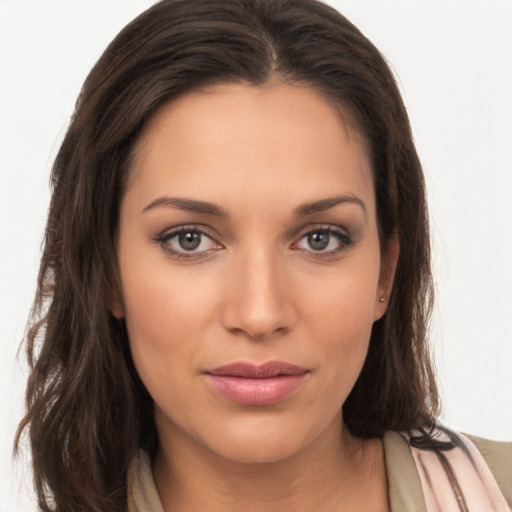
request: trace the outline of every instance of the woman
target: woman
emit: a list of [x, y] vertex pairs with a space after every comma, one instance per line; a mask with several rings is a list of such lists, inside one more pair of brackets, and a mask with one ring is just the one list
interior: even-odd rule
[[313, 1], [166, 0], [145, 12], [116, 37], [86, 80], [73, 119], [53, 168], [53, 194], [28, 350], [33, 367], [27, 390], [27, 413], [19, 429], [30, 433], [36, 486], [41, 510], [336, 510], [433, 510], [440, 499], [444, 510], [464, 510], [473, 505], [506, 511], [505, 460], [499, 445], [482, 443], [482, 452], [496, 468], [494, 477], [475, 447], [463, 437], [436, 429], [438, 399], [425, 336], [431, 296], [427, 215], [421, 169], [411, 137], [407, 116], [391, 73], [377, 50], [347, 20], [327, 6]]

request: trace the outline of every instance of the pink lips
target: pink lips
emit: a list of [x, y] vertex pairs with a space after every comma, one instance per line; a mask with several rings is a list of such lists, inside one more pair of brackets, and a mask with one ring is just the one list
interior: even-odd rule
[[209, 382], [221, 395], [237, 403], [245, 405], [269, 405], [279, 402], [291, 394], [294, 390], [298, 388], [307, 374], [309, 370], [287, 363], [275, 361], [260, 365], [255, 365], [243, 362], [230, 364], [209, 370], [205, 372]]

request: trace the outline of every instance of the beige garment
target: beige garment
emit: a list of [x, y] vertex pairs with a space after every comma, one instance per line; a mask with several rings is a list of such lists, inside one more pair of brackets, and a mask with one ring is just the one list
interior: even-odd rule
[[[389, 495], [391, 512], [428, 512], [419, 476], [408, 442], [400, 434], [393, 432], [387, 432], [383, 438], [389, 489]], [[152, 475], [151, 464], [148, 455], [141, 450], [131, 469], [129, 480], [129, 512], [165, 512], [158, 495]], [[494, 442], [471, 436], [467, 436], [476, 446], [484, 458], [495, 478], [505, 499], [512, 511], [512, 443]], [[487, 512], [485, 511], [470, 511], [474, 512]]]
[[475, 445], [483, 457], [497, 482], [499, 487], [509, 506], [512, 511], [512, 442], [496, 442], [465, 434]]

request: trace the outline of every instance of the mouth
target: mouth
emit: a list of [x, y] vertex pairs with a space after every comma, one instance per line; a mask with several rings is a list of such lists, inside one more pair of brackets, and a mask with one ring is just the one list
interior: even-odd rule
[[294, 391], [298, 389], [308, 374], [310, 370], [291, 364], [278, 361], [273, 361], [260, 365], [244, 362], [233, 363], [205, 371], [206, 376], [213, 389], [229, 400], [244, 405], [271, 405], [279, 402], [290, 396]]

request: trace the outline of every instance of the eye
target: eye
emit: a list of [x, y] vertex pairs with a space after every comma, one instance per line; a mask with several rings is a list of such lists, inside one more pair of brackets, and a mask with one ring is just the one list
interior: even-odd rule
[[189, 227], [185, 226], [174, 230], [166, 232], [156, 240], [168, 254], [177, 258], [200, 256], [211, 251], [220, 249], [223, 247], [215, 241], [209, 234], [202, 230], [195, 227]]
[[306, 233], [295, 243], [293, 248], [316, 253], [332, 254], [341, 252], [351, 246], [353, 242], [348, 234], [340, 230], [329, 227], [314, 229]]

